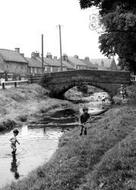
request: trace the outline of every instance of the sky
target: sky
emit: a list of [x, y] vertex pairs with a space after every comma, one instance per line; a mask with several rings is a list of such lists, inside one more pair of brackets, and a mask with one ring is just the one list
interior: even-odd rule
[[59, 43], [59, 33], [58, 24], [62, 25], [61, 29], [62, 45], [62, 53], [71, 56], [78, 55], [81, 59], [87, 56], [91, 58], [99, 58], [103, 57], [98, 47], [98, 33], [89, 29], [90, 22], [89, 17], [92, 13], [92, 9], [87, 9], [81, 10], [79, 3], [79, 0], [0, 0], [1, 5], [0, 18], [1, 27], [0, 28], [0, 49], [9, 49], [14, 50], [14, 48], [20, 48], [21, 52], [25, 54], [25, 56], [30, 57], [32, 52], [37, 51], [41, 53], [41, 34], [45, 35], [44, 36], [44, 56], [47, 52], [51, 52], [53, 56], [58, 56], [58, 58], [60, 54]]

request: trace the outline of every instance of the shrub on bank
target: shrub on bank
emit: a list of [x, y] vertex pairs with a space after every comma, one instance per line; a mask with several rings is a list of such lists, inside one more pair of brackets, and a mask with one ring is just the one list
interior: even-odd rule
[[12, 120], [9, 119], [0, 123], [0, 132], [4, 131], [5, 130], [11, 130], [15, 127], [17, 126], [16, 122]]
[[130, 105], [135, 104], [136, 104], [136, 85], [129, 85], [131, 86], [127, 86], [126, 89], [126, 96], [123, 100], [123, 98], [120, 93], [119, 91], [113, 98], [113, 102], [115, 105], [130, 104], [128, 105], [132, 104]]
[[128, 99], [130, 104], [136, 104], [136, 85], [132, 85], [127, 87], [127, 91]]

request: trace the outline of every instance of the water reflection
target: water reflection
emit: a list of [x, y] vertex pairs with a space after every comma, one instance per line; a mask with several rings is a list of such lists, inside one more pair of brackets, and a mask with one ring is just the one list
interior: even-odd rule
[[14, 151], [12, 154], [12, 158], [10, 171], [13, 173], [14, 173], [14, 177], [15, 179], [19, 179], [20, 176], [18, 171], [18, 167], [19, 163], [18, 164], [16, 154]]
[[46, 127], [43, 127], [43, 133], [46, 134]]
[[85, 87], [81, 85], [80, 87], [76, 86], [68, 90], [65, 94], [66, 99], [80, 103], [89, 102], [100, 102], [105, 98], [110, 99], [110, 98], [107, 92], [104, 91], [100, 89], [93, 86], [87, 85], [86, 84], [86, 89], [84, 92]]
[[59, 138], [62, 134], [61, 129], [59, 128], [51, 128], [47, 127], [39, 128], [30, 128], [26, 125], [21, 127], [23, 128], [19, 128], [20, 133], [19, 134], [18, 139], [21, 145], [17, 147], [17, 151], [16, 154], [12, 154], [10, 145], [9, 140], [10, 139], [12, 135], [12, 131], [2, 134], [0, 134], [0, 188], [9, 183], [16, 180], [21, 179], [27, 175], [30, 172], [37, 167], [48, 161], [57, 148], [58, 146], [58, 142]]

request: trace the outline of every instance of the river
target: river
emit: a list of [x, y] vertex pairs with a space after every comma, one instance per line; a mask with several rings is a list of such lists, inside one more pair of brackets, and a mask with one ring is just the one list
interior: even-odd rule
[[13, 180], [22, 179], [20, 178], [24, 177], [31, 171], [40, 165], [44, 164], [43, 163], [48, 161], [56, 149], [57, 149], [59, 137], [62, 135], [61, 129], [59, 128], [28, 128], [28, 126], [24, 126], [18, 130], [20, 131], [18, 138], [20, 145], [17, 146], [17, 153], [14, 157], [11, 153], [11, 149], [9, 139], [13, 136], [12, 131], [0, 135], [0, 187], [4, 186], [7, 182], [9, 183]]
[[[40, 127], [36, 124], [34, 125], [25, 125], [20, 128], [19, 129], [18, 141], [21, 143], [17, 147], [17, 153], [14, 157], [11, 152], [10, 142], [9, 139], [13, 136], [12, 131], [0, 134], [0, 187], [4, 186], [12, 181], [16, 181], [28, 175], [29, 172], [46, 162], [50, 159], [52, 155], [56, 150], [58, 146], [59, 137], [60, 138], [64, 131], [69, 130], [71, 126], [77, 126], [78, 124], [77, 119], [74, 111], [69, 109], [63, 110], [60, 109], [56, 112], [49, 118], [48, 117], [49, 122], [44, 125], [44, 120]], [[97, 98], [92, 100], [90, 96], [89, 102], [79, 104], [79, 111], [86, 104], [89, 109], [89, 113], [93, 115], [102, 110], [102, 105], [100, 96], [101, 94], [96, 93], [94, 97]], [[98, 101], [99, 97], [100, 100]]]

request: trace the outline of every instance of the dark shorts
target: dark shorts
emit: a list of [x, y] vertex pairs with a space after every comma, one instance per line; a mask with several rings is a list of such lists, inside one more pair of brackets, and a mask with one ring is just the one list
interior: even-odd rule
[[15, 144], [11, 144], [11, 148], [14, 150], [16, 150], [16, 145]]

